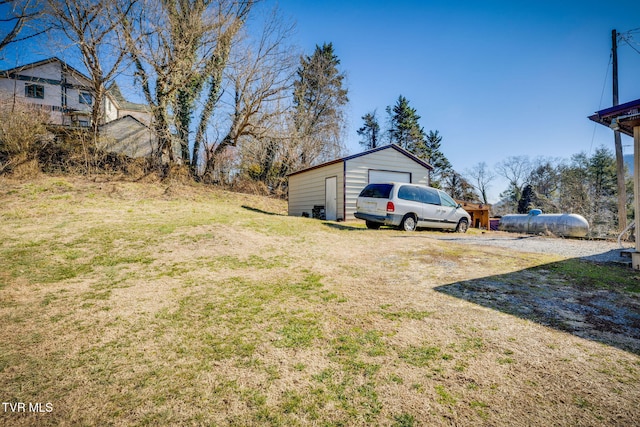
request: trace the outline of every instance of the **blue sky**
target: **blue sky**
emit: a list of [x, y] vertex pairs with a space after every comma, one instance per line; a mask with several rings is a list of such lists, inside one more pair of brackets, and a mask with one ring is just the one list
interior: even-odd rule
[[[637, 29], [632, 47], [623, 43], [619, 46], [620, 103], [640, 98], [640, 0], [603, 1], [495, 0], [459, 1], [265, 0], [267, 4], [278, 4], [285, 18], [296, 23], [294, 42], [304, 54], [311, 54], [316, 45], [331, 42], [346, 74], [350, 101], [347, 112], [349, 121], [345, 144], [350, 155], [362, 151], [356, 131], [362, 124], [361, 116], [376, 109], [382, 126], [387, 120], [386, 107], [395, 103], [399, 95], [405, 96], [421, 117], [421, 124], [426, 131], [438, 130], [443, 137], [442, 149], [457, 171], [462, 172], [484, 160], [490, 167], [510, 156], [566, 158], [583, 151], [590, 153], [601, 145], [613, 149], [613, 132], [586, 119], [594, 111], [611, 106], [611, 29], [623, 32]], [[7, 49], [0, 70], [51, 56], [51, 52], [42, 42], [35, 42], [27, 49]], [[507, 183], [496, 179], [490, 192], [491, 200], [495, 202]], [[632, 153], [632, 138], [622, 136], [626, 155]], [[63, 59], [77, 66], [71, 57], [62, 55]]]
[[[595, 111], [612, 105], [610, 53], [612, 28], [624, 32], [640, 28], [640, 1], [504, 1], [318, 1], [278, 0], [282, 12], [296, 23], [298, 44], [306, 54], [312, 53], [316, 45], [331, 41], [347, 75], [350, 103], [348, 110], [350, 121], [346, 145], [350, 153], [361, 152], [356, 131], [362, 124], [361, 116], [376, 109], [382, 125], [388, 119], [384, 108], [394, 104], [400, 94], [405, 96], [421, 117], [421, 125], [427, 130], [438, 130], [443, 137], [442, 149], [457, 171], [462, 172], [483, 160], [490, 166], [509, 156], [523, 155], [566, 158], [583, 151], [589, 153], [603, 145], [613, 150], [613, 134], [609, 129], [595, 125], [586, 118]], [[623, 43], [618, 49], [620, 103], [640, 98], [640, 53]], [[497, 179], [491, 191], [493, 202], [506, 185]], [[632, 154], [632, 139], [624, 136], [625, 153]], [[640, 32], [636, 32], [633, 46], [640, 51]]]

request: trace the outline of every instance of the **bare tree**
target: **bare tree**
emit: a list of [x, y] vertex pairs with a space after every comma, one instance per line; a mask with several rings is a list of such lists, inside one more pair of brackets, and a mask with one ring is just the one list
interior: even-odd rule
[[29, 28], [28, 23], [33, 21], [40, 16], [41, 8], [38, 0], [0, 0], [0, 26], [2, 30], [0, 42], [0, 52], [6, 47], [13, 43], [18, 43], [37, 36], [47, 31], [47, 26], [41, 26], [36, 29], [35, 27]]
[[485, 162], [481, 162], [466, 171], [466, 174], [469, 178], [470, 183], [473, 185], [480, 195], [484, 204], [488, 204], [488, 197], [487, 193], [490, 187], [490, 183], [494, 180], [496, 175], [490, 170]]
[[221, 140], [208, 147], [206, 169], [212, 169], [217, 155], [229, 147], [235, 147], [242, 139], [247, 144], [255, 144], [263, 147], [269, 153], [266, 158], [272, 158], [278, 150], [275, 141], [282, 141], [279, 124], [282, 116], [286, 114], [294, 74], [296, 58], [292, 49], [286, 42], [291, 34], [293, 26], [284, 24], [275, 9], [266, 20], [262, 34], [254, 43], [250, 39], [240, 45], [229, 68], [228, 77], [234, 88], [234, 95], [228, 122], [228, 130]]
[[117, 39], [115, 29], [121, 22], [126, 20], [137, 0], [46, 0], [46, 14], [52, 29], [64, 35], [80, 52], [82, 61], [91, 78], [93, 97], [91, 122], [94, 144], [97, 140], [99, 126], [104, 122], [104, 102], [107, 84], [113, 79], [120, 69], [122, 62], [125, 58], [126, 51], [117, 46]]
[[[208, 84], [209, 96], [203, 108], [203, 116], [210, 116], [219, 98], [223, 74], [233, 39], [242, 25], [255, 0], [169, 0], [161, 2], [147, 0], [137, 6], [135, 18], [123, 22], [122, 34], [134, 64], [136, 76], [141, 82], [145, 97], [153, 112], [155, 128], [159, 144], [158, 156], [167, 155], [170, 161], [178, 160], [174, 154], [171, 129], [174, 122], [181, 139], [181, 155], [185, 161], [188, 154], [188, 138], [191, 116], [195, 109], [195, 101], [203, 88]], [[201, 120], [198, 132], [203, 133], [209, 120]], [[197, 155], [190, 162], [197, 164]], [[198, 146], [194, 153], [200, 152]]]
[[194, 171], [198, 164], [198, 154], [201, 148], [204, 144], [205, 133], [219, 101], [220, 100], [224, 76], [224, 72], [228, 64], [229, 59], [233, 42], [238, 33], [244, 25], [248, 14], [255, 2], [254, 0], [246, 0], [238, 2], [232, 2], [233, 7], [227, 10], [224, 21], [227, 25], [222, 25], [218, 34], [216, 47], [213, 53], [208, 60], [205, 75], [207, 79], [208, 87], [208, 91], [206, 98], [200, 117], [194, 141], [192, 164], [192, 171]]
[[516, 203], [521, 197], [523, 188], [531, 171], [531, 162], [527, 156], [511, 156], [495, 165], [497, 174], [507, 179], [509, 186], [507, 193], [512, 202]]

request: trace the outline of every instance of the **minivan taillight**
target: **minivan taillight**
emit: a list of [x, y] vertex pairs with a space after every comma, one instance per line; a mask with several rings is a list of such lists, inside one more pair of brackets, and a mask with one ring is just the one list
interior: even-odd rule
[[394, 205], [392, 201], [388, 201], [387, 204], [387, 209], [386, 207], [387, 212], [394, 212], [395, 210], [395, 209]]

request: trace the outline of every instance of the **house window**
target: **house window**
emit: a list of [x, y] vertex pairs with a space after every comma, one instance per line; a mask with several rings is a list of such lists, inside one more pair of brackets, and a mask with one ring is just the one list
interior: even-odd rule
[[90, 93], [86, 92], [80, 92], [79, 95], [79, 103], [83, 104], [92, 105], [93, 101], [92, 95]]
[[31, 84], [27, 83], [26, 85], [25, 83], [25, 97], [33, 98], [44, 99], [44, 86], [35, 84]]

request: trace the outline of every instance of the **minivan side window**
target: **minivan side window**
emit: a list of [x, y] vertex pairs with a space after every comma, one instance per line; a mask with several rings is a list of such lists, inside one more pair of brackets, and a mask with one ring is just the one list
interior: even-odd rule
[[440, 194], [442, 201], [442, 205], [450, 207], [457, 207], [458, 204], [453, 200], [450, 196], [443, 192], [440, 192]]
[[414, 201], [421, 201], [420, 194], [420, 188], [408, 185], [404, 185], [399, 188], [398, 193], [398, 198], [405, 200]]
[[379, 198], [383, 198], [388, 199], [390, 195], [393, 185], [391, 184], [368, 184], [362, 191], [358, 197]]
[[421, 188], [421, 202], [424, 203], [436, 205], [440, 205], [441, 203], [437, 190], [436, 190], [429, 188]]

